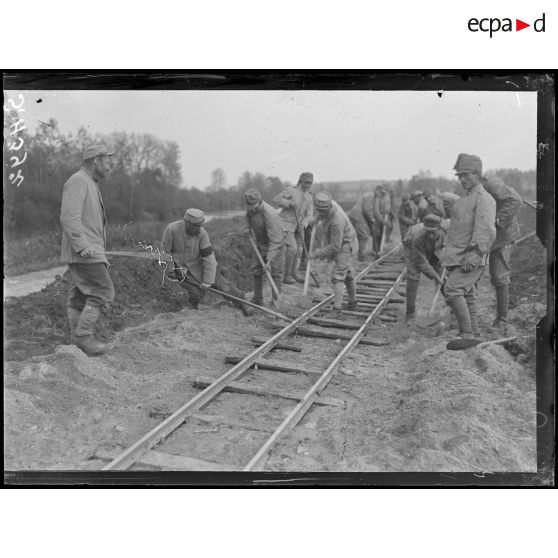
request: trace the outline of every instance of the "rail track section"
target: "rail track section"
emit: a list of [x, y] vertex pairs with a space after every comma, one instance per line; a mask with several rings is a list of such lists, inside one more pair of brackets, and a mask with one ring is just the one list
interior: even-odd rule
[[[400, 253], [400, 243], [356, 274], [358, 311], [343, 310], [348, 320], [331, 320], [321, 316], [333, 299], [332, 293], [296, 318], [281, 317], [288, 324], [275, 326], [279, 331], [266, 340], [256, 338], [257, 348], [245, 357], [227, 357], [225, 361], [235, 365], [217, 379], [197, 379], [193, 384], [203, 390], [105, 466], [102, 470], [125, 470], [132, 467], [153, 466], [159, 469], [174, 470], [235, 470], [254, 471], [263, 469], [273, 447], [295, 427], [313, 405], [343, 406], [343, 400], [322, 396], [323, 392], [342, 362], [357, 345], [384, 345], [388, 343], [365, 337], [371, 325], [376, 319], [389, 322], [395, 321], [395, 317], [389, 313], [389, 304], [400, 303], [405, 299], [394, 297], [405, 279], [406, 269]], [[173, 439], [168, 436], [192, 418], [200, 418], [199, 412], [211, 402], [217, 404], [219, 395], [226, 391], [240, 393], [239, 397], [262, 395], [268, 400], [296, 400], [297, 404], [275, 430], [261, 428], [254, 455], [245, 466], [233, 466], [212, 462], [192, 456], [178, 456], [170, 452], [152, 451], [155, 446], [164, 446]], [[294, 392], [267, 386], [255, 388], [237, 380], [254, 371], [264, 372], [263, 384], [270, 371], [289, 372], [283, 375], [292, 382], [292, 377], [312, 377], [316, 381], [310, 386]], [[285, 353], [298, 355], [296, 364], [290, 364], [285, 356], [279, 363], [262, 357], [274, 349]], [[301, 352], [311, 346], [312, 354], [320, 354], [320, 359], [312, 357], [313, 370], [299, 365]], [[289, 343], [289, 336], [296, 334], [295, 340], [311, 337], [301, 348]], [[338, 343], [333, 343], [331, 339], [346, 341], [340, 351]]]

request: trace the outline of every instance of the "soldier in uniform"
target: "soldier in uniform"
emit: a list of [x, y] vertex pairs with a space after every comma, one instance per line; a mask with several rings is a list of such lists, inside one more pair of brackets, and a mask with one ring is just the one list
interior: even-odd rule
[[375, 255], [379, 255], [381, 248], [381, 241], [384, 230], [388, 223], [390, 211], [391, 211], [390, 200], [385, 186], [380, 184], [376, 187], [374, 195], [373, 208], [372, 236], [373, 242], [373, 251]]
[[[254, 235], [258, 249], [279, 291], [281, 290], [282, 274], [282, 258], [284, 242], [284, 233], [281, 219], [274, 208], [262, 200], [260, 192], [254, 188], [250, 188], [244, 194], [247, 211], [246, 216], [248, 224], [249, 233]], [[255, 253], [251, 265], [254, 281], [254, 292], [253, 303], [263, 306], [263, 287], [265, 271]]]
[[290, 284], [296, 281], [303, 282], [304, 280], [299, 277], [297, 271], [303, 251], [303, 236], [306, 228], [313, 219], [313, 208], [312, 197], [309, 191], [313, 182], [313, 174], [309, 172], [304, 172], [300, 175], [297, 185], [288, 188], [275, 196], [273, 202], [281, 208], [280, 215], [285, 233], [285, 263], [284, 282]]
[[425, 212], [427, 205], [427, 203], [423, 196], [423, 193], [420, 189], [411, 193], [411, 199], [413, 204], [415, 205], [417, 218], [418, 222], [422, 222]]
[[442, 285], [441, 275], [443, 270], [440, 260], [447, 233], [442, 229], [442, 218], [437, 215], [431, 214], [425, 218], [424, 223], [420, 223], [411, 228], [405, 237], [403, 243], [403, 252], [407, 266], [406, 305], [406, 320], [408, 321], [414, 318], [416, 314], [415, 302], [421, 273], [430, 279], [434, 280], [436, 284]]
[[375, 194], [371, 191], [362, 196], [347, 214], [356, 232], [358, 243], [358, 261], [365, 261], [365, 250], [368, 239], [370, 237], [373, 225], [373, 214], [374, 198]]
[[443, 220], [444, 216], [444, 208], [442, 200], [437, 196], [433, 189], [429, 188], [424, 191], [424, 198], [426, 202], [426, 206], [423, 213], [421, 221], [424, 221], [427, 215], [434, 214], [440, 216]]
[[339, 205], [332, 199], [330, 194], [326, 192], [318, 192], [314, 198], [314, 207], [318, 220], [322, 221], [323, 241], [324, 247], [315, 250], [309, 255], [310, 259], [317, 258], [334, 262], [331, 277], [334, 293], [334, 305], [331, 317], [339, 320], [342, 316], [341, 310], [345, 284], [348, 295], [348, 310], [357, 308], [356, 287], [354, 275], [353, 261], [358, 248], [356, 233], [348, 217]]
[[401, 203], [398, 212], [398, 219], [401, 238], [403, 240], [409, 228], [417, 223], [416, 206], [411, 201], [410, 194], [404, 193], [401, 198]]
[[493, 324], [494, 327], [505, 329], [509, 305], [509, 288], [511, 272], [510, 261], [511, 244], [519, 237], [520, 232], [518, 223], [516, 218], [523, 204], [522, 197], [512, 188], [508, 186], [498, 176], [490, 179], [483, 179], [483, 187], [496, 201], [496, 239], [490, 250], [489, 261], [489, 269], [491, 282], [496, 291], [496, 305], [497, 309], [496, 318]]
[[62, 229], [61, 262], [68, 264], [72, 280], [72, 284], [67, 303], [67, 309], [72, 341], [89, 356], [104, 354], [109, 349], [108, 345], [98, 342], [95, 337], [95, 327], [103, 309], [108, 309], [114, 298], [114, 286], [108, 271], [105, 231], [106, 220], [104, 206], [98, 184], [99, 180], [104, 179], [110, 170], [109, 157], [113, 155], [103, 146], [97, 145], [86, 148], [82, 167], [66, 181], [63, 187], [60, 221]]
[[477, 293], [477, 284], [485, 269], [490, 249], [496, 237], [495, 221], [496, 204], [493, 198], [481, 185], [482, 161], [477, 155], [459, 154], [454, 169], [461, 185], [465, 191], [465, 195], [456, 201], [452, 212], [447, 239], [442, 258], [442, 263], [448, 271], [448, 275], [444, 290], [444, 295], [458, 322], [460, 337], [478, 336]]
[[[191, 208], [186, 211], [183, 219], [170, 223], [164, 231], [161, 246], [162, 251], [172, 256], [173, 260], [173, 276], [188, 293], [188, 303], [194, 309], [199, 309], [199, 304], [204, 297], [208, 288], [212, 286], [219, 290], [239, 298], [244, 298], [244, 293], [238, 289], [224, 277], [218, 268], [217, 262], [209, 236], [203, 225], [206, 219], [202, 210]], [[245, 315], [250, 315], [252, 311], [237, 301], [232, 302], [241, 309]]]

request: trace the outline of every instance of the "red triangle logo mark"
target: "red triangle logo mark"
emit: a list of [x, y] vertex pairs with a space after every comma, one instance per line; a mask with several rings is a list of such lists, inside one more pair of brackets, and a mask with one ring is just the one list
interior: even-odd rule
[[516, 31], [519, 31], [526, 28], [530, 26], [531, 25], [522, 21], [523, 20], [516, 19]]

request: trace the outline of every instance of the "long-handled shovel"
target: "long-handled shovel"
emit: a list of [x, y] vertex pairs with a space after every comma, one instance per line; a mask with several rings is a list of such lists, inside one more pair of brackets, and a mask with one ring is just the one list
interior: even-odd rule
[[[255, 308], [275, 317], [288, 321], [293, 321], [285, 315], [264, 307], [222, 291], [213, 287], [208, 287], [207, 290], [214, 293], [222, 296], [226, 299], [236, 301], [244, 305], [249, 306]], [[197, 277], [189, 271], [189, 275], [194, 279], [192, 281], [187, 277], [183, 275], [184, 280], [199, 287], [201, 286], [201, 283]]]
[[501, 344], [517, 339], [517, 336], [490, 341], [484, 342], [478, 339], [457, 339], [449, 342], [445, 347], [449, 350], [461, 350], [473, 347], [483, 348], [489, 345], [494, 344]]
[[379, 250], [379, 251], [380, 256], [383, 252], [385, 243], [386, 233], [386, 225], [387, 221], [385, 219], [382, 225], [382, 233]]
[[280, 294], [278, 289], [264, 261], [253, 237], [251, 233], [249, 233], [248, 236], [259, 261], [261, 266], [262, 266], [267, 277], [269, 281], [273, 292], [275, 296], [271, 299], [275, 307], [279, 307]]
[[[309, 257], [307, 260], [307, 266], [305, 275], [305, 279], [303, 289], [303, 296], [306, 296], [308, 289], [311, 270], [311, 261]], [[312, 252], [316, 229], [315, 223], [312, 228], [309, 251]]]
[[[428, 318], [433, 316], [440, 293], [441, 292], [442, 284], [440, 283], [437, 288], [431, 303], [431, 305], [427, 314]], [[443, 283], [444, 280], [447, 272], [447, 269], [446, 271], [445, 267], [440, 278], [442, 283]]]
[[[304, 240], [304, 232], [301, 227], [300, 224], [299, 218], [295, 207], [293, 209], [297, 224], [297, 227], [300, 232], [302, 236], [302, 241], [303, 251], [307, 262], [309, 261], [308, 254], [308, 250], [306, 246], [306, 244]], [[310, 275], [313, 280], [319, 289], [320, 285], [314, 273], [310, 271]]]

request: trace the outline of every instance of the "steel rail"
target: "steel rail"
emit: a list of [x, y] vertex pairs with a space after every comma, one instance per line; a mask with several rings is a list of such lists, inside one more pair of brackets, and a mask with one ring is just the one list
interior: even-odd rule
[[[102, 470], [124, 470], [134, 463], [142, 453], [149, 450], [163, 440], [184, 422], [191, 413], [199, 410], [222, 392], [229, 383], [237, 379], [245, 372], [262, 356], [268, 353], [282, 338], [295, 330], [316, 313], [332, 299], [334, 295], [330, 295], [289, 323], [275, 335], [269, 339], [191, 400], [184, 405], [109, 463], [102, 468]], [[370, 269], [396, 251], [401, 245], [397, 245], [381, 257], [370, 264], [357, 275], [356, 280], [366, 274]]]
[[371, 323], [380, 312], [391, 296], [398, 285], [406, 274], [406, 266], [379, 304], [376, 307], [353, 337], [338, 355], [323, 374], [317, 381], [308, 391], [300, 402], [277, 429], [270, 437], [245, 467], [243, 471], [251, 471], [257, 467], [261, 467], [265, 462], [268, 452], [280, 437], [290, 432], [303, 417], [332, 378], [341, 362], [360, 341], [367, 331]]

